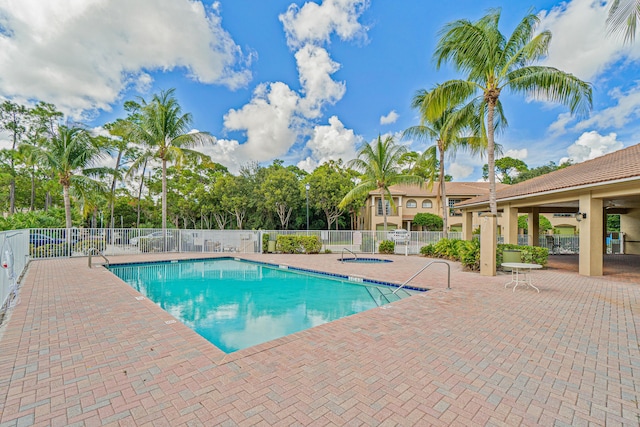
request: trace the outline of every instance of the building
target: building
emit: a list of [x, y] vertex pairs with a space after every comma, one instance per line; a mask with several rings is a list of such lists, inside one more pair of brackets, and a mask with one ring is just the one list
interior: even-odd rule
[[[517, 218], [519, 214], [528, 214], [529, 224], [537, 224], [540, 214], [550, 215], [561, 214], [573, 217], [579, 221], [578, 232], [580, 236], [579, 249], [579, 274], [594, 276], [602, 275], [603, 261], [607, 239], [605, 226], [607, 214], [620, 214], [620, 232], [625, 234], [624, 254], [640, 254], [640, 143], [633, 146], [552, 172], [511, 186], [500, 188], [497, 192], [498, 221], [500, 222], [505, 243], [517, 243]], [[461, 202], [456, 207], [462, 211], [463, 235], [466, 240], [471, 238], [478, 216], [489, 211], [489, 202], [487, 194]], [[531, 239], [530, 244], [537, 244], [536, 239]], [[492, 252], [488, 247], [486, 257]], [[487, 225], [490, 220], [483, 220]]]
[[[442, 217], [442, 206], [437, 195], [438, 183], [434, 183], [431, 188], [426, 184], [421, 188], [416, 185], [396, 185], [389, 187], [395, 206], [394, 210], [388, 200], [383, 201], [378, 191], [371, 191], [365, 205], [364, 226], [366, 230], [382, 230], [384, 226], [383, 205], [387, 208], [387, 229], [403, 228], [407, 230], [416, 231], [421, 229], [412, 222], [417, 213], [431, 213]], [[462, 232], [462, 211], [454, 206], [458, 204], [479, 196], [489, 196], [489, 182], [445, 182], [446, 199], [444, 203], [448, 206], [448, 231], [455, 232]], [[578, 223], [574, 215], [561, 212], [545, 215], [550, 221], [556, 233], [567, 234], [572, 234], [576, 232]], [[504, 184], [497, 184], [497, 188], [502, 189], [510, 186]], [[473, 227], [477, 228], [480, 224], [475, 217]], [[498, 233], [502, 232], [500, 219]]]

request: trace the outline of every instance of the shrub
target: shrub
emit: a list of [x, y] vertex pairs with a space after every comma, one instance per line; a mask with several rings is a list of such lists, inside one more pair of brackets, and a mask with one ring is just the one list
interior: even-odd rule
[[379, 245], [378, 252], [382, 254], [394, 254], [395, 252], [395, 244], [393, 241], [389, 240], [382, 240]]
[[30, 245], [30, 256], [33, 258], [44, 258], [66, 256], [71, 256], [70, 245], [66, 243], [61, 243], [59, 244], [49, 244], [38, 246]]
[[435, 253], [435, 248], [434, 244], [431, 244], [421, 247], [420, 251], [421, 255], [429, 257], [429, 256], [433, 256]]
[[292, 254], [300, 253], [315, 254], [319, 253], [322, 247], [322, 244], [318, 236], [278, 235], [276, 239], [276, 250], [283, 253]]
[[[467, 241], [455, 239], [442, 239], [435, 244], [428, 245], [421, 248], [421, 255], [458, 261], [466, 268], [475, 271], [480, 270], [480, 247], [479, 240], [475, 239], [471, 241]], [[510, 244], [497, 244], [496, 263], [499, 268], [503, 260], [503, 251], [506, 249], [513, 249], [520, 250], [522, 254], [522, 262], [539, 264], [543, 266], [546, 265], [548, 258], [548, 248], [529, 246], [521, 246]]]
[[96, 238], [92, 239], [88, 239], [77, 242], [74, 246], [73, 250], [76, 252], [80, 252], [87, 255], [90, 248], [95, 248], [99, 251], [103, 251], [106, 247], [106, 243], [104, 239], [100, 238]]
[[510, 249], [521, 250], [522, 263], [532, 263], [544, 266], [547, 264], [549, 251], [547, 248], [534, 246], [528, 246], [526, 245], [520, 246], [512, 244], [498, 244], [497, 247], [496, 261], [497, 267], [501, 267], [503, 260], [503, 251], [506, 249]]
[[270, 239], [270, 235], [268, 233], [264, 233], [263, 235], [262, 233], [262, 251], [263, 253], [267, 253], [268, 251], [268, 243]]

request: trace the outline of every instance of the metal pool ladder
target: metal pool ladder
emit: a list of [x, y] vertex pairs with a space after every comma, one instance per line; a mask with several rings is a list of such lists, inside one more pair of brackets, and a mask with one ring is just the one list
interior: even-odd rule
[[88, 251], [88, 264], [89, 268], [92, 268], [92, 255], [94, 252], [101, 256], [105, 261], [106, 263], [107, 268], [109, 268], [109, 261], [103, 253], [96, 248], [95, 247], [91, 247]]
[[442, 261], [436, 260], [437, 261], [432, 261], [427, 264], [423, 267], [406, 281], [393, 292], [392, 294], [394, 294], [406, 285], [413, 279], [419, 275], [422, 272], [433, 264], [437, 263], [441, 263], [447, 265], [448, 273], [448, 278], [447, 289], [451, 290], [450, 283], [450, 265], [446, 261]]
[[341, 256], [341, 263], [344, 263], [344, 251], [348, 251], [350, 253], [355, 257], [357, 263], [357, 255], [352, 251], [346, 248], [343, 248]]

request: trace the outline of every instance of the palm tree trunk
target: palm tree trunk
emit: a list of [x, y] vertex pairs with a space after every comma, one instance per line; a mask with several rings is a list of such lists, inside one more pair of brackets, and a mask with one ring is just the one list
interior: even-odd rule
[[446, 192], [444, 178], [444, 149], [441, 147], [439, 147], [439, 192], [438, 190], [441, 205], [443, 210], [443, 238], [448, 238], [448, 205], [446, 197]]
[[116, 164], [113, 175], [111, 186], [110, 214], [110, 228], [114, 229], [114, 216], [115, 194], [115, 188], [117, 179], [117, 175], [119, 167], [122, 154], [122, 150], [120, 150], [117, 157]]
[[167, 179], [166, 175], [167, 171], [167, 163], [164, 158], [162, 161], [162, 229], [164, 230], [166, 229], [167, 215], [167, 205], [166, 201], [167, 193]]
[[383, 190], [381, 189], [381, 199], [383, 214], [383, 218], [384, 230], [386, 233], [387, 229], [387, 218], [386, 201], [385, 199]]
[[137, 201], [137, 215], [136, 228], [139, 228], [140, 224], [141, 201], [142, 192], [144, 184], [144, 176], [146, 172], [146, 165], [147, 163], [146, 160], [143, 166], [141, 178], [141, 182], [139, 188], [138, 196]]
[[31, 178], [31, 190], [30, 207], [29, 211], [31, 212], [34, 211], [35, 207], [35, 167], [32, 167]]
[[72, 228], [71, 210], [70, 199], [69, 190], [69, 186], [67, 185], [63, 185], [63, 193], [65, 212], [65, 220], [66, 228]]
[[487, 130], [488, 134], [487, 149], [488, 169], [489, 187], [489, 202], [491, 214], [497, 215], [496, 191], [495, 168], [495, 152], [494, 131], [495, 133], [494, 124], [494, 115], [496, 100], [490, 97], [488, 101], [487, 122]]

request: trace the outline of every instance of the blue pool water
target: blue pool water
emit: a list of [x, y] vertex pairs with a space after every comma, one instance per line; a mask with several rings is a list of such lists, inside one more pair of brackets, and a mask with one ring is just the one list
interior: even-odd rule
[[384, 286], [373, 286], [311, 274], [302, 274], [270, 265], [226, 259], [215, 259], [111, 266], [110, 270], [124, 281], [222, 350], [229, 353], [379, 306], [409, 295], [413, 292], [401, 290], [395, 295], [391, 295], [395, 288]]

